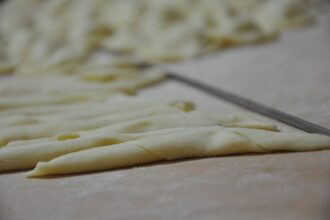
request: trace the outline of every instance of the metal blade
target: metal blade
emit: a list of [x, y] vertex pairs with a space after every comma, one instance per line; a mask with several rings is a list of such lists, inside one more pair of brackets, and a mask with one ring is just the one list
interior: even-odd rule
[[276, 120], [305, 131], [311, 133], [316, 133], [325, 135], [330, 136], [330, 130], [310, 122], [304, 120], [286, 113], [267, 106], [251, 100], [221, 89], [213, 87], [197, 81], [175, 74], [171, 73], [167, 73], [168, 78], [185, 84], [190, 86], [201, 90], [211, 95], [226, 101], [243, 108], [260, 114]]

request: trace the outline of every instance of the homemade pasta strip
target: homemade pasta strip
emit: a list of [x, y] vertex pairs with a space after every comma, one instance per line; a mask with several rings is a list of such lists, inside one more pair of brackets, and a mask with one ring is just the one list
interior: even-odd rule
[[95, 89], [101, 87], [97, 84], [90, 84], [79, 81], [69, 77], [51, 76], [29, 77], [14, 77], [8, 78], [7, 80], [0, 83], [0, 95], [7, 95], [5, 96], [12, 95], [28, 94], [39, 93], [54, 93], [55, 91], [59, 91], [68, 92], [79, 89], [81, 90], [86, 89]]
[[[313, 5], [311, 0], [251, 0], [247, 1], [239, 0], [205, 0], [201, 1], [191, 0], [137, 0], [133, 2], [129, 0], [96, 0], [92, 1], [84, 0], [60, 1], [56, 0], [41, 1], [32, 0], [12, 0], [4, 2], [0, 18], [0, 58], [5, 62], [0, 71], [13, 71], [19, 74], [32, 75], [50, 73], [55, 74], [79, 72], [80, 67], [93, 60], [93, 53], [99, 49], [103, 51], [118, 52], [116, 56], [122, 56], [145, 61], [176, 61], [201, 55], [232, 46], [267, 41], [279, 35], [285, 28], [308, 24], [312, 19]], [[109, 75], [86, 77], [92, 80], [107, 81], [113, 79]]]
[[107, 85], [100, 85], [96, 87], [90, 87], [89, 84], [85, 87], [84, 86], [73, 89], [70, 86], [70, 82], [67, 86], [68, 90], [60, 86], [56, 87], [47, 87], [47, 85], [52, 85], [52, 80], [48, 79], [45, 83], [48, 84], [44, 87], [39, 87], [33, 84], [27, 87], [27, 91], [23, 88], [8, 90], [6, 86], [0, 88], [4, 88], [3, 90], [4, 94], [0, 98], [0, 111], [11, 108], [46, 105], [52, 105], [76, 103], [80, 102], [98, 100], [104, 100], [111, 95], [116, 94], [120, 92], [128, 94], [134, 94], [139, 89], [159, 81], [163, 79], [165, 75], [160, 72], [150, 72], [142, 75], [134, 80], [125, 80]]
[[21, 126], [9, 129], [4, 129], [0, 130], [0, 147], [6, 146], [10, 141], [24, 140], [37, 139], [46, 137], [50, 137], [64, 131], [70, 132], [69, 131], [83, 130], [94, 129], [106, 124], [99, 121], [88, 122], [80, 121], [73, 122], [67, 123], [63, 122], [56, 122], [45, 124], [37, 125], [39, 124], [33, 125], [29, 125]]
[[24, 115], [10, 115], [12, 116], [0, 117], [0, 129], [2, 128], [6, 128], [6, 127], [22, 125], [33, 124], [38, 122], [35, 118], [26, 116]]
[[13, 147], [0, 149], [0, 172], [9, 171], [32, 168], [40, 161], [47, 161], [59, 156], [70, 153], [90, 148], [114, 144], [120, 143], [129, 140], [134, 140], [127, 135], [110, 133], [105, 136], [85, 137], [74, 139], [70, 139], [62, 141], [52, 141], [29, 144], [22, 146]]
[[186, 128], [177, 128], [173, 129], [166, 129], [149, 132], [134, 134], [127, 134], [112, 132], [109, 128], [106, 132], [95, 134], [81, 136], [80, 134], [62, 134], [57, 137], [67, 137], [67, 139], [60, 140], [46, 139], [40, 139], [25, 141], [16, 141], [9, 144], [13, 143], [11, 147], [0, 149], [0, 172], [32, 168], [40, 161], [48, 161], [52, 159], [66, 154], [91, 148], [105, 146], [143, 138], [163, 134], [169, 134], [173, 133], [184, 132]]
[[[83, 78], [84, 74], [91, 75], [97, 75], [101, 70], [104, 74], [106, 72], [110, 74], [114, 74], [121, 78], [124, 76], [125, 79], [127, 73], [132, 74], [130, 73], [135, 72], [139, 75], [142, 71], [136, 71], [140, 68], [138, 68], [138, 62], [128, 58], [119, 57], [115, 57], [105, 63], [101, 61], [101, 63], [88, 60], [84, 62], [68, 62], [64, 64], [44, 67], [44, 66], [35, 67], [30, 65], [20, 66], [15, 70], [15, 74], [25, 76], [44, 75], [46, 71], [48, 75], [78, 75]], [[121, 73], [124, 73], [122, 76]]]
[[46, 162], [39, 162], [34, 170], [27, 173], [27, 177], [33, 177], [49, 175], [68, 174], [105, 170], [138, 165], [159, 161], [180, 159], [184, 158], [205, 157], [219, 156], [231, 154], [244, 153], [261, 153], [277, 151], [300, 151], [330, 149], [330, 138], [325, 136], [315, 134], [291, 133], [264, 131], [253, 129], [234, 128], [228, 129], [217, 127], [206, 127], [204, 128], [188, 128], [183, 132], [158, 135], [124, 143], [85, 150], [78, 152], [65, 155]]
[[[162, 108], [146, 109], [141, 111], [131, 112], [119, 114], [111, 115], [101, 118], [93, 118], [81, 120], [80, 119], [67, 121], [66, 120], [60, 121], [55, 120], [44, 123], [28, 125], [18, 126], [14, 126], [9, 129], [0, 129], [0, 146], [4, 146], [8, 143], [12, 141], [21, 140], [25, 140], [49, 137], [53, 136], [62, 132], [71, 132], [87, 130], [94, 129], [106, 126], [113, 126], [118, 123], [117, 129], [124, 131], [128, 131], [134, 128], [137, 132], [141, 131], [138, 129], [146, 129], [153, 126], [156, 127], [161, 127], [160, 122], [158, 122], [158, 118], [162, 117], [166, 119], [168, 115], [173, 115], [174, 111], [175, 113], [182, 111], [173, 107], [164, 107]], [[141, 120], [138, 118], [147, 118], [150, 117], [152, 119], [143, 121], [135, 122], [130, 122], [130, 120]], [[177, 114], [177, 117], [181, 116], [184, 117], [186, 116], [182, 114]], [[158, 116], [156, 118], [152, 118], [153, 114]], [[137, 126], [141, 124], [141, 127]]]
[[92, 81], [91, 79], [93, 75], [91, 73], [85, 82], [78, 77], [58, 76], [51, 76], [35, 78], [30, 78], [14, 77], [5, 82], [0, 84], [0, 96], [12, 96], [17, 97], [18, 95], [22, 95], [26, 96], [28, 94], [34, 95], [35, 94], [43, 94], [48, 95], [52, 94], [57, 95], [76, 95], [84, 93], [86, 96], [90, 93], [105, 93], [109, 94], [119, 92], [132, 91], [132, 93], [143, 87], [159, 82], [165, 78], [165, 74], [158, 70], [147, 70], [142, 73], [137, 74], [133, 77], [121, 78], [119, 77], [115, 80], [109, 82], [105, 81]]
[[0, 117], [6, 117], [12, 115], [14, 116], [19, 115], [35, 116], [36, 115], [54, 115], [59, 114], [57, 115], [73, 114], [79, 112], [79, 111], [84, 112], [92, 112], [99, 111], [99, 109], [107, 109], [109, 114], [127, 111], [142, 109], [162, 104], [160, 103], [151, 102], [143, 101], [139, 100], [139, 101], [132, 99], [126, 99], [119, 101], [110, 99], [110, 101], [100, 100], [89, 100], [88, 102], [78, 103], [63, 103], [54, 105], [48, 104], [37, 106], [24, 106], [19, 108], [7, 109], [0, 111]]
[[[195, 112], [188, 114], [184, 114], [180, 108], [179, 103], [172, 104], [179, 107], [174, 107], [163, 105], [138, 105], [138, 102], [129, 104], [120, 104], [116, 106], [109, 105], [109, 109], [100, 108], [93, 111], [65, 113], [35, 116], [20, 116], [18, 115], [8, 116], [0, 120], [0, 142], [1, 146], [6, 146], [10, 141], [37, 139], [50, 137], [62, 132], [72, 132], [84, 130], [89, 130], [98, 128], [105, 129], [109, 127], [119, 132], [138, 132], [155, 129], [166, 128], [186, 123], [188, 125], [195, 123], [202, 123], [204, 125], [212, 125], [216, 124], [233, 127], [235, 126], [257, 128], [271, 130], [275, 130], [276, 126], [273, 123], [253, 121], [238, 117], [227, 117], [208, 116]], [[134, 106], [142, 109], [129, 109]], [[182, 101], [180, 105], [185, 105]]]
[[64, 104], [76, 103], [83, 102], [89, 100], [100, 100], [105, 99], [104, 95], [102, 96], [96, 97], [92, 95], [94, 94], [91, 94], [87, 95], [70, 95], [72, 96], [66, 95], [42, 95], [24, 96], [2, 97], [0, 97], [0, 111], [6, 109], [22, 107], [33, 106], [51, 105]]
[[55, 114], [37, 115], [33, 116], [17, 115], [7, 116], [4, 118], [0, 118], [0, 131], [2, 126], [11, 126], [29, 124], [35, 124], [46, 123], [54, 121], [63, 121], [78, 120], [87, 119], [102, 120], [102, 119], [106, 120], [110, 117], [118, 117], [120, 118], [127, 117], [127, 120], [133, 117], [140, 117], [153, 114], [160, 114], [166, 112], [179, 112], [180, 110], [176, 108], [169, 106], [163, 105], [159, 105], [144, 107], [140, 109], [125, 109], [125, 107], [118, 108], [117, 112], [105, 107], [103, 108], [101, 104], [97, 109], [91, 110], [82, 110], [70, 112], [66, 112]]
[[137, 77], [137, 74], [143, 74], [136, 71], [126, 70], [111, 69], [105, 68], [99, 68], [101, 69], [91, 70], [87, 71], [78, 73], [80, 75], [79, 78], [84, 81], [93, 82], [105, 83], [112, 82], [116, 80], [124, 79], [128, 80], [133, 79]]
[[[65, 131], [65, 127], [58, 126], [61, 124], [70, 124], [70, 130], [76, 129], [76, 131], [94, 128], [95, 127], [101, 127], [95, 131], [93, 129], [87, 132], [96, 133], [108, 129], [123, 132], [140, 132], [145, 129], [151, 130], [154, 125], [156, 129], [160, 129], [162, 125], [164, 129], [173, 126], [176, 124], [186, 126], [196, 123], [213, 123], [228, 127], [244, 127], [271, 130], [276, 130], [276, 126], [272, 123], [247, 120], [238, 116], [234, 117], [220, 117], [193, 112], [185, 114], [180, 110], [176, 108], [168, 106], [155, 106], [147, 109], [135, 110], [127, 112], [90, 118], [91, 117], [79, 117], [79, 113], [76, 118], [63, 117], [47, 118], [47, 115], [42, 121], [35, 125], [21, 126], [12, 127], [14, 134], [18, 136], [18, 133], [27, 134], [25, 130], [39, 130], [38, 136], [31, 136], [34, 138], [49, 137], [56, 134], [61, 131]], [[84, 119], [88, 125], [82, 127], [81, 119]], [[36, 132], [31, 131], [30, 133], [37, 135]], [[9, 141], [18, 140], [16, 139], [9, 139]], [[6, 140], [3, 136], [1, 140]], [[1, 128], [0, 130], [0, 138], [1, 136]], [[52, 128], [56, 128], [53, 131]], [[29, 137], [23, 139], [29, 139]]]
[[[196, 112], [185, 113], [173, 107], [167, 109], [163, 107], [139, 111], [113, 115], [112, 120], [108, 119], [100, 120], [92, 120], [97, 122], [101, 121], [106, 122], [107, 126], [101, 126], [95, 129], [91, 128], [96, 124], [87, 121], [87, 127], [73, 121], [69, 123], [71, 127], [60, 127], [56, 124], [45, 124], [37, 129], [30, 126], [19, 133], [19, 128], [11, 136], [0, 131], [0, 138], [3, 143], [9, 142], [5, 147], [0, 150], [0, 170], [4, 171], [31, 168], [39, 161], [47, 161], [53, 158], [69, 153], [90, 148], [103, 146], [124, 141], [124, 139], [118, 139], [117, 136], [126, 138], [125, 141], [157, 135], [183, 132], [187, 129], [193, 127], [201, 127], [217, 125], [221, 122], [221, 118], [213, 117]], [[39, 138], [42, 137], [48, 137], [56, 133], [60, 134], [50, 138]], [[63, 132], [59, 133], [60, 130], [64, 131], [70, 129], [73, 131], [69, 132]], [[86, 131], [80, 131], [84, 129], [90, 129]], [[17, 139], [25, 139], [18, 142]], [[134, 117], [139, 119], [132, 120]]]
[[14, 147], [19, 147], [28, 145], [37, 144], [48, 142], [52, 142], [57, 141], [50, 138], [36, 138], [38, 139], [22, 140], [12, 141], [8, 143], [5, 147], [5, 148]]
[[[264, 131], [260, 129], [276, 131], [276, 126], [272, 123], [259, 121], [244, 115], [238, 115], [220, 116], [193, 111], [194, 105], [188, 102], [154, 103], [131, 98], [117, 99], [113, 97], [107, 101], [103, 99], [74, 103], [70, 102], [58, 104], [52, 100], [44, 103], [35, 101], [36, 107], [24, 106], [24, 101], [20, 101], [15, 104], [0, 111], [0, 168], [2, 172], [32, 168], [40, 162], [30, 176], [83, 172], [134, 165], [162, 160], [169, 160], [180, 158], [206, 156], [216, 156], [236, 153], [259, 152], [265, 152], [281, 150], [313, 150], [329, 148], [329, 140], [320, 135], [313, 135]], [[76, 162], [78, 168], [74, 167]]]
[[[276, 124], [271, 122], [261, 121], [255, 119], [249, 116], [245, 115], [226, 115], [218, 117], [217, 117], [221, 125], [227, 127], [233, 127], [252, 128], [266, 130], [275, 131], [278, 129], [277, 128]], [[216, 117], [216, 115], [213, 116]]]

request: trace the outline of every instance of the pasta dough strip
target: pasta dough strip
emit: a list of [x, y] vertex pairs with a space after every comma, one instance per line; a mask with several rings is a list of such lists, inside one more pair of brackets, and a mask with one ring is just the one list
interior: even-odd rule
[[[156, 128], [162, 126], [157, 124], [159, 118], [168, 118], [171, 116], [165, 116], [170, 113], [177, 112], [181, 111], [173, 107], [169, 107], [165, 108], [161, 108], [149, 109], [140, 111], [132, 112], [95, 119], [87, 119], [82, 121], [78, 120], [72, 120], [68, 122], [63, 121], [58, 122], [56, 121], [39, 124], [28, 125], [13, 127], [10, 129], [0, 129], [0, 146], [4, 146], [11, 141], [41, 138], [48, 137], [58, 134], [62, 132], [71, 132], [94, 129], [106, 126], [114, 126], [116, 123], [117, 129], [124, 131], [128, 131], [133, 129], [135, 131], [141, 131], [138, 129], [150, 129], [154, 126]], [[172, 125], [176, 122], [172, 120], [172, 121], [168, 123]], [[158, 115], [153, 118], [152, 115]], [[147, 118], [143, 120], [138, 118]], [[134, 122], [137, 118], [139, 121]]]
[[9, 171], [32, 168], [40, 161], [47, 161], [59, 156], [70, 153], [86, 149], [119, 143], [129, 140], [131, 140], [134, 138], [129, 138], [128, 135], [124, 136], [123, 134], [112, 134], [110, 133], [106, 136], [84, 137], [76, 139], [63, 141], [51, 141], [32, 144], [21, 147], [13, 147], [0, 149], [0, 172]]
[[[186, 128], [176, 128], [172, 129], [167, 129], [135, 134], [127, 134], [114, 132], [109, 129], [105, 131], [94, 134], [83, 133], [71, 134], [74, 138], [61, 141], [48, 139], [35, 141], [27, 141], [23, 144], [17, 146], [0, 149], [0, 172], [5, 171], [9, 171], [33, 168], [39, 161], [48, 161], [52, 159], [66, 154], [91, 148], [115, 144], [133, 140], [139, 139], [156, 135], [176, 133], [185, 131]], [[61, 134], [63, 135], [70, 136], [70, 134]]]
[[330, 138], [325, 136], [315, 134], [293, 133], [273, 132], [239, 128], [233, 129], [227, 129], [216, 127], [210, 127], [208, 128], [194, 128], [188, 129], [184, 132], [173, 133], [165, 135], [157, 135], [139, 140], [126, 142], [121, 144], [90, 149], [65, 155], [54, 159], [48, 162], [39, 162], [34, 170], [27, 173], [27, 177], [33, 177], [49, 175], [68, 174], [112, 169], [143, 164], [153, 162], [164, 160], [171, 160], [184, 158], [205, 157], [242, 153], [254, 153], [280, 151], [311, 150], [318, 150], [330, 148]]
[[139, 108], [135, 109], [112, 109], [100, 108], [103, 106], [99, 106], [99, 109], [95, 109], [94, 111], [84, 111], [80, 110], [79, 112], [72, 112], [56, 114], [39, 116], [19, 116], [21, 117], [15, 116], [9, 116], [3, 119], [2, 120], [0, 116], [0, 126], [10, 126], [29, 124], [42, 124], [49, 123], [57, 121], [75, 121], [84, 119], [97, 121], [98, 120], [107, 120], [116, 116], [120, 119], [126, 117], [128, 121], [132, 118], [142, 117], [159, 113], [160, 114], [164, 112], [181, 112], [181, 110], [170, 106], [162, 105], [156, 105], [154, 106], [149, 106], [148, 108], [142, 107], [140, 110]]
[[[221, 118], [207, 116], [196, 112], [184, 113], [173, 107], [162, 108], [160, 107], [156, 107], [138, 111], [133, 114], [131, 112], [112, 116], [117, 122], [112, 125], [86, 131], [76, 132], [62, 133], [50, 139], [45, 138], [41, 139], [34, 139], [22, 141], [13, 141], [6, 145], [0, 152], [0, 162], [3, 161], [11, 165], [1, 165], [0, 170], [12, 170], [33, 167], [38, 161], [46, 161], [54, 157], [79, 150], [105, 145], [104, 139], [111, 139], [114, 131], [119, 132], [143, 132], [157, 130], [150, 133], [158, 133], [167, 128], [190, 127], [216, 125], [221, 123]], [[88, 144], [82, 144], [82, 140], [87, 139], [88, 142], [91, 138], [95, 138], [95, 142]], [[126, 121], [133, 118], [148, 115], [149, 117]], [[235, 122], [239, 119], [235, 117], [236, 118], [228, 118]], [[45, 132], [45, 126], [40, 129]], [[160, 115], [164, 110], [165, 115]], [[154, 112], [157, 116], [151, 116]], [[63, 150], [63, 145], [65, 146], [65, 150]], [[176, 112], [174, 114], [170, 112]], [[143, 135], [147, 135], [145, 132]]]

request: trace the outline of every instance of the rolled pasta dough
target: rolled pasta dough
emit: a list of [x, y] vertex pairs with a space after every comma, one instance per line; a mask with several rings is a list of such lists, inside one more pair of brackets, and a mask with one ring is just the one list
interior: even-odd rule
[[65, 155], [54, 159], [48, 162], [39, 162], [34, 170], [28, 173], [26, 177], [32, 177], [59, 174], [68, 174], [110, 169], [136, 165], [165, 160], [171, 160], [185, 158], [219, 156], [224, 155], [242, 153], [251, 153], [268, 152], [286, 150], [291, 151], [300, 150], [318, 150], [330, 148], [330, 138], [325, 136], [315, 134], [293, 133], [262, 131], [254, 129], [209, 127], [203, 128], [189, 128], [175, 132], [139, 139], [141, 140], [130, 141], [120, 144], [95, 148]]

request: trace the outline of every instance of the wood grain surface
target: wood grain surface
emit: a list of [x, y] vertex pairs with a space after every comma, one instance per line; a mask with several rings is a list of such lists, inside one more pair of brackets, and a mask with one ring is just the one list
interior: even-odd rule
[[[47, 179], [24, 179], [24, 172], [0, 174], [0, 220], [66, 220], [151, 219], [182, 219], [186, 220], [213, 219], [235, 220], [240, 219], [268, 219], [307, 220], [312, 219], [323, 220], [330, 219], [330, 151], [291, 153], [282, 153], [262, 155], [241, 155], [153, 164], [132, 168]], [[166, 65], [173, 71], [215, 85], [280, 109], [295, 115], [330, 128], [330, 49], [329, 17], [325, 17], [317, 24], [309, 28], [289, 31], [279, 40], [269, 44], [235, 49], [180, 64]], [[159, 86], [150, 88], [140, 93], [142, 97], [165, 100], [188, 99], [195, 101], [200, 110], [222, 113], [232, 113], [245, 111], [227, 103], [175, 82], [169, 81]], [[280, 125], [281, 130], [293, 130], [288, 126]]]

